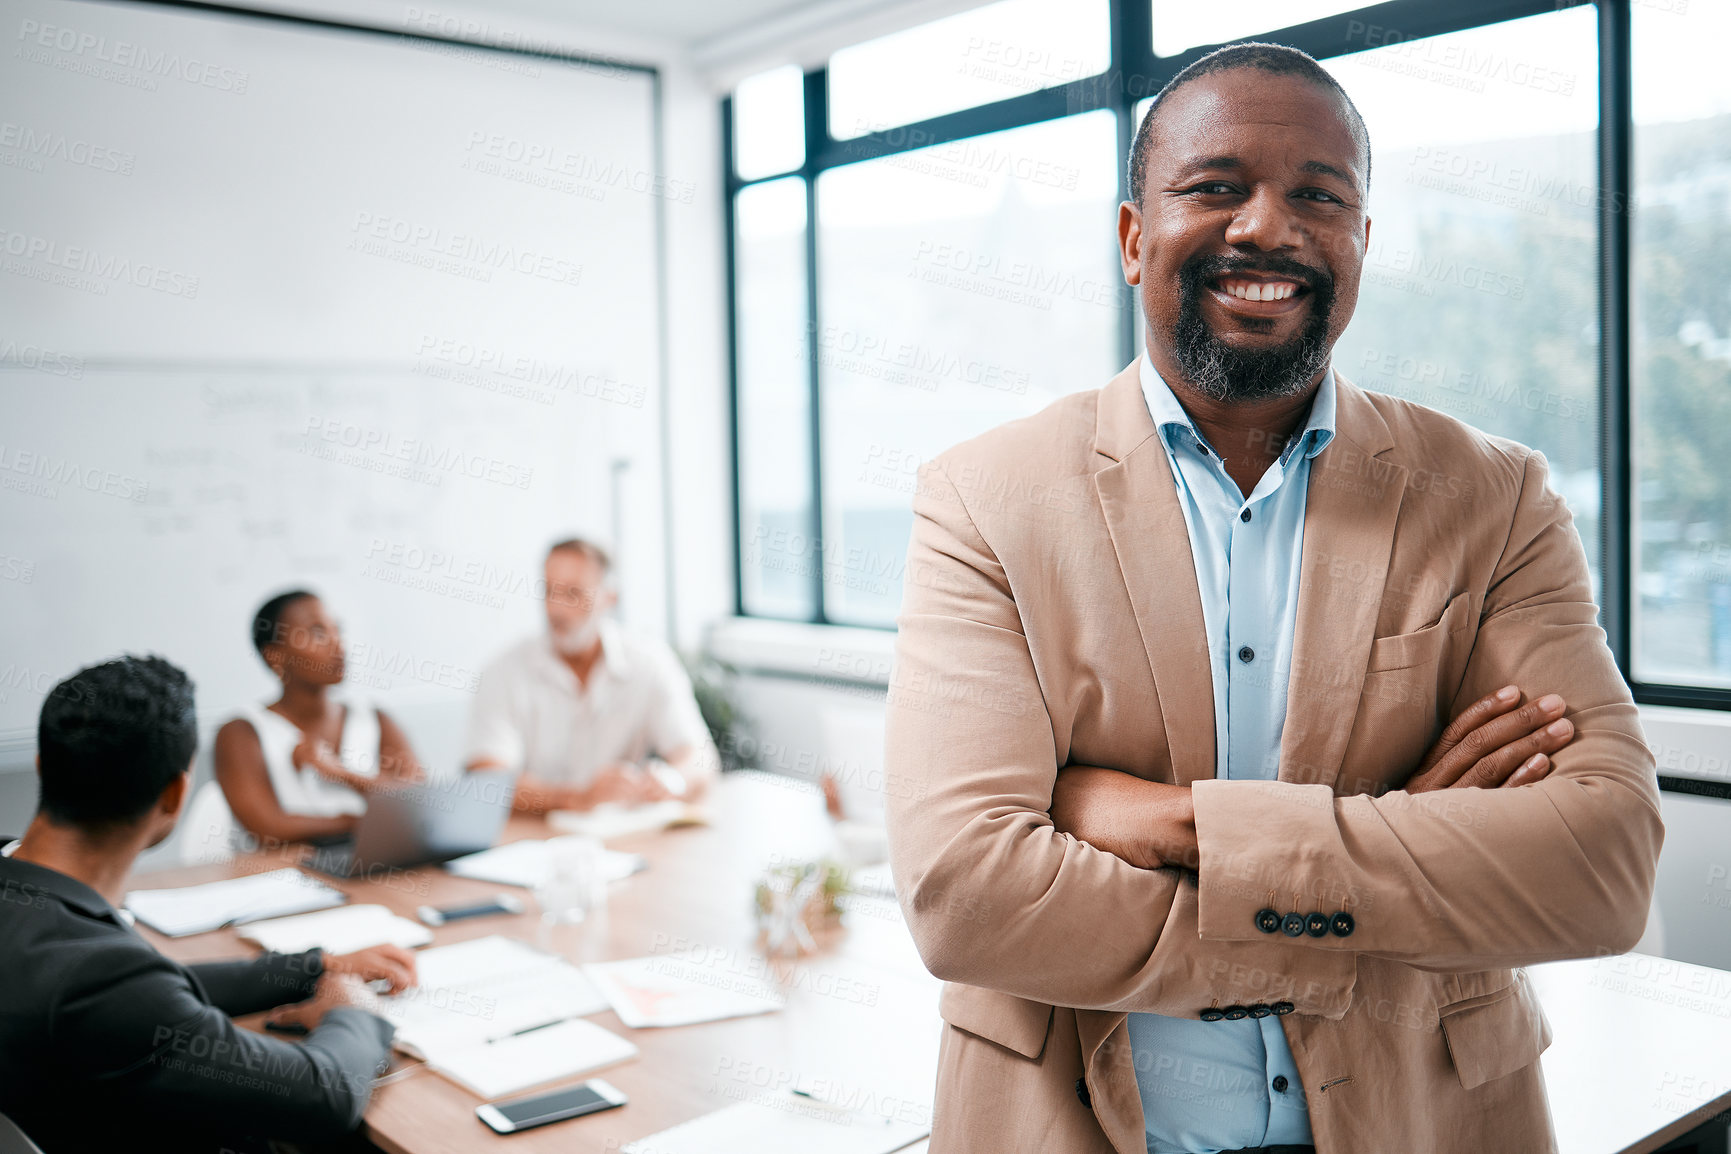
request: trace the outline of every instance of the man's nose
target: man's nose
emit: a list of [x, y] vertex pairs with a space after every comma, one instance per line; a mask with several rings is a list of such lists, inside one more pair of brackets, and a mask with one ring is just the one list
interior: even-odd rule
[[1251, 247], [1264, 251], [1295, 247], [1302, 243], [1302, 233], [1295, 212], [1279, 190], [1260, 185], [1234, 214], [1225, 238], [1229, 244]]

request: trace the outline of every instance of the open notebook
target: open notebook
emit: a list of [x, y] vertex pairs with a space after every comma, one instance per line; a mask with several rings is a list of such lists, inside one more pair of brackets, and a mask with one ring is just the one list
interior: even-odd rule
[[[532, 888], [542, 883], [551, 871], [553, 854], [560, 839], [529, 839], [508, 843], [445, 862], [444, 869], [457, 876], [494, 883]], [[600, 862], [606, 881], [618, 881], [646, 868], [646, 860], [640, 855], [602, 849]]]
[[576, 1077], [634, 1058], [638, 1052], [636, 1045], [594, 1023], [581, 1019], [571, 1019], [491, 1041], [439, 1050], [429, 1064], [437, 1072], [485, 1099], [497, 1099], [557, 1080]]
[[271, 951], [293, 953], [319, 947], [331, 954], [343, 954], [381, 944], [393, 944], [411, 949], [430, 944], [434, 937], [428, 927], [393, 914], [385, 905], [357, 904], [311, 913], [250, 923], [238, 932], [238, 936]]
[[166, 889], [130, 891], [126, 896], [126, 907], [143, 923], [169, 937], [185, 936], [252, 921], [336, 907], [347, 901], [345, 894], [290, 867], [272, 871], [199, 885]]
[[382, 999], [384, 1016], [398, 1028], [393, 1045], [405, 1052], [437, 1064], [441, 1057], [469, 1047], [607, 1009], [609, 1004], [580, 970], [557, 956], [543, 953], [520, 941], [495, 935], [455, 944], [417, 952], [418, 986], [397, 996]]
[[879, 1115], [850, 1111], [793, 1095], [782, 1098], [765, 1095], [762, 1100], [741, 1102], [625, 1145], [622, 1154], [869, 1154], [891, 1154], [927, 1135], [930, 1127]]

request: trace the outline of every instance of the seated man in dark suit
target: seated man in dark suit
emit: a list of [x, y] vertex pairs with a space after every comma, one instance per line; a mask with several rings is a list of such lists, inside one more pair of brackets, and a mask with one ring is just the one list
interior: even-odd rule
[[[395, 946], [327, 957], [318, 952], [184, 966], [157, 953], [117, 910], [134, 858], [172, 832], [186, 796], [196, 739], [193, 685], [179, 669], [159, 658], [126, 657], [80, 671], [51, 690], [41, 710], [38, 738], [39, 808], [15, 852], [0, 864], [0, 1109], [47, 1151], [263, 1151], [271, 1140], [348, 1143], [369, 1101], [373, 1077], [387, 1066], [393, 1027], [370, 1010], [378, 1005], [363, 982], [383, 977], [397, 990], [414, 983], [413, 956]], [[286, 1005], [277, 1017], [310, 1030], [301, 1043], [237, 1029], [229, 1017]]]

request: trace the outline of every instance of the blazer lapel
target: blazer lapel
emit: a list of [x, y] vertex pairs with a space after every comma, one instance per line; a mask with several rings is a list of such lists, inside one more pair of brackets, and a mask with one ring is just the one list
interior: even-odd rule
[[1213, 693], [1204, 619], [1186, 525], [1167, 458], [1142, 394], [1137, 363], [1132, 365], [1101, 390], [1099, 401], [1095, 449], [1112, 462], [1095, 474], [1096, 489], [1155, 683], [1172, 765], [1172, 781], [1184, 785], [1216, 775]]
[[1286, 718], [1282, 734], [1279, 780], [1335, 785], [1362, 689], [1387, 575], [1396, 522], [1405, 489], [1407, 469], [1380, 456], [1395, 446], [1387, 424], [1362, 392], [1337, 373], [1337, 436], [1312, 462], [1306, 506], [1298, 602]]

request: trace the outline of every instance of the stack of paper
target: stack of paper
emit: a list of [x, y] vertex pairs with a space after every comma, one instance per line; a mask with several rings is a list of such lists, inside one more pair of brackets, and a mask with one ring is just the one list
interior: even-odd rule
[[[445, 868], [454, 875], [488, 882], [532, 888], [543, 883], [550, 873], [553, 855], [564, 838], [521, 840], [457, 858], [445, 863]], [[603, 850], [600, 854], [601, 867], [607, 881], [619, 880], [648, 867], [642, 855]]]
[[621, 1154], [810, 1154], [813, 1150], [831, 1154], [890, 1154], [925, 1136], [930, 1128], [880, 1115], [849, 1111], [791, 1095], [773, 1105], [759, 1101], [741, 1102], [626, 1145]]
[[239, 935], [242, 939], [251, 941], [270, 951], [293, 953], [319, 947], [332, 954], [340, 954], [388, 943], [412, 949], [430, 944], [434, 937], [428, 927], [395, 915], [385, 905], [361, 904], [342, 907], [326, 911], [251, 923]]
[[484, 1099], [492, 1099], [522, 1091], [548, 1082], [582, 1075], [634, 1058], [639, 1051], [631, 1042], [587, 1020], [572, 1019], [494, 1040], [441, 1051], [431, 1064], [435, 1070]]
[[707, 816], [701, 809], [689, 802], [675, 799], [661, 802], [630, 806], [614, 803], [604, 803], [586, 811], [556, 810], [547, 815], [549, 826], [564, 833], [585, 835], [604, 841], [639, 833], [658, 831], [676, 826], [706, 824]]
[[249, 876], [182, 888], [132, 891], [126, 897], [126, 906], [138, 919], [159, 932], [174, 937], [200, 933], [240, 923], [330, 908], [346, 902], [347, 895], [294, 869], [286, 868]]
[[437, 1064], [474, 1045], [507, 1037], [525, 1030], [599, 1012], [609, 1005], [580, 970], [554, 955], [542, 953], [517, 940], [494, 935], [453, 945], [425, 950], [416, 955], [419, 986], [394, 997], [382, 999], [385, 1017], [398, 1027], [394, 1045], [405, 1052]]
[[585, 971], [625, 1024], [633, 1028], [677, 1026], [781, 1010], [785, 1000], [774, 986], [753, 973], [739, 972], [722, 962], [699, 962], [680, 956], [666, 955], [587, 965]]

